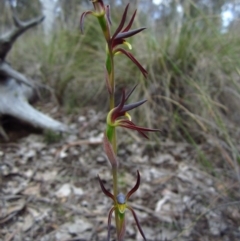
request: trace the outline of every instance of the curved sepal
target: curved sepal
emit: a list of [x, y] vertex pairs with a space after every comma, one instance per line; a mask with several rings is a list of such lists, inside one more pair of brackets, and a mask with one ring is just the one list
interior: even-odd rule
[[137, 131], [147, 139], [148, 139], [148, 136], [143, 132], [158, 132], [161, 130], [157, 129], [153, 129], [139, 126], [135, 125], [132, 121], [128, 120], [119, 120], [117, 124], [119, 126], [130, 129], [135, 130]]
[[111, 219], [113, 211], [117, 208], [113, 207], [112, 207], [109, 212], [108, 219], [108, 232], [107, 241], [110, 241], [110, 237], [111, 223]]
[[91, 11], [87, 11], [83, 13], [80, 18], [80, 28], [82, 35], [84, 31], [83, 32], [84, 24], [84, 20], [87, 15], [92, 14], [93, 16], [93, 12]]
[[119, 53], [119, 52], [125, 55], [136, 65], [137, 65], [137, 66], [142, 73], [145, 78], [146, 78], [148, 73], [144, 68], [131, 53], [121, 48], [118, 48], [114, 50], [114, 54]]
[[125, 208], [127, 208], [131, 211], [137, 225], [138, 229], [142, 236], [145, 241], [147, 241], [147, 240], [143, 231], [141, 227], [136, 214], [132, 207], [131, 207], [127, 205], [127, 207]]
[[109, 24], [111, 25], [112, 23], [110, 13], [110, 5], [107, 5], [106, 8], [106, 16]]
[[140, 175], [138, 170], [137, 172], [137, 181], [134, 187], [128, 192], [126, 196], [126, 200], [128, 200], [132, 194], [138, 190], [140, 183]]
[[103, 183], [99, 176], [98, 177], [98, 178], [102, 191], [105, 195], [109, 197], [115, 202], [115, 198], [114, 198], [113, 194], [112, 194], [105, 188]]

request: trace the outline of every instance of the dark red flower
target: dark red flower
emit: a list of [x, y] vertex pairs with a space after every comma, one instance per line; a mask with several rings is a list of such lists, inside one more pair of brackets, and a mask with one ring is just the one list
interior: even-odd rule
[[[143, 136], [148, 139], [148, 136], [144, 133], [147, 132], [155, 132], [160, 130], [158, 129], [152, 129], [144, 127], [136, 126], [131, 120], [131, 116], [127, 112], [135, 108], [136, 108], [146, 102], [146, 100], [143, 100], [135, 103], [129, 104], [126, 105], [125, 103], [135, 89], [137, 85], [127, 94], [127, 97], [125, 94], [125, 90], [122, 91], [122, 97], [121, 101], [118, 106], [117, 106], [110, 111], [107, 117], [107, 124], [109, 127], [113, 127], [120, 126], [125, 128], [132, 129], [137, 131]], [[121, 117], [125, 117], [126, 118], [121, 118]], [[110, 129], [112, 128], [107, 128]]]
[[114, 33], [110, 40], [110, 45], [112, 50], [114, 54], [121, 53], [125, 55], [132, 60], [133, 63], [135, 63], [145, 77], [147, 76], [147, 72], [144, 68], [131, 53], [127, 51], [122, 48], [118, 47], [118, 46], [122, 44], [126, 44], [130, 49], [132, 48], [130, 44], [125, 39], [134, 35], [135, 35], [147, 28], [144, 27], [132, 30], [130, 30], [131, 27], [135, 18], [137, 9], [135, 10], [129, 22], [125, 28], [124, 27], [126, 20], [129, 4], [128, 4], [125, 9], [124, 13], [123, 13], [121, 21], [118, 27]]
[[110, 13], [110, 6], [108, 5], [105, 6], [102, 0], [92, 0], [92, 1], [94, 8], [95, 11], [89, 11], [83, 12], [80, 18], [80, 29], [83, 34], [83, 32], [84, 20], [86, 16], [90, 14], [96, 17], [101, 17], [105, 15], [106, 15], [107, 20], [109, 24], [111, 24]]
[[[128, 192], [126, 196], [122, 193], [119, 193], [116, 197], [105, 188], [104, 185], [99, 176], [98, 177], [99, 182], [102, 190], [104, 194], [112, 199], [114, 203], [114, 206], [110, 209], [108, 217], [108, 236], [107, 241], [111, 240], [110, 239], [111, 215], [112, 216], [113, 211], [117, 210], [118, 218], [125, 222], [125, 213], [126, 209], [130, 210], [133, 216], [139, 230], [144, 240], [146, 241], [146, 238], [141, 227], [136, 214], [132, 207], [130, 206], [126, 203], [132, 194], [138, 190], [140, 183], [140, 175], [138, 170], [137, 172], [137, 181], [134, 187]], [[124, 230], [120, 230], [120, 234], [124, 235]], [[124, 229], [125, 227], [126, 226], [121, 227]]]

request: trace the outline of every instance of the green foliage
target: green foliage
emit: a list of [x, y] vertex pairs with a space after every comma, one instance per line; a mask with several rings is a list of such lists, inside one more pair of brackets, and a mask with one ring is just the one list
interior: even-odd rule
[[[220, 102], [220, 97], [223, 89], [227, 86], [231, 88], [236, 88], [232, 85], [233, 81], [239, 90], [239, 86], [232, 78], [237, 75], [236, 69], [239, 64], [239, 58], [236, 56], [239, 50], [238, 38], [233, 33], [225, 34], [221, 34], [215, 23], [211, 23], [211, 17], [206, 16], [202, 19], [193, 19], [183, 22], [182, 26], [174, 31], [170, 29], [153, 37], [145, 35], [145, 41], [148, 42], [148, 60], [151, 77], [150, 76], [151, 83], [154, 88], [151, 94], [153, 100], [154, 110], [164, 116], [164, 121], [160, 124], [170, 135], [173, 134], [184, 139], [188, 138], [183, 128], [188, 131], [190, 136], [196, 140], [204, 135], [220, 133], [224, 136], [229, 131], [227, 122], [223, 121], [222, 114], [224, 102]], [[219, 119], [222, 122], [220, 126]]]

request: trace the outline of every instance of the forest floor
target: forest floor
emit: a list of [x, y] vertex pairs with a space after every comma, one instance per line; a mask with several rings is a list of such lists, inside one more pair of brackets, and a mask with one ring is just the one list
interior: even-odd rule
[[[60, 112], [50, 113], [65, 123], [70, 123], [73, 128], [77, 130], [74, 134], [64, 136], [56, 142], [49, 144], [50, 136], [38, 134], [31, 134], [10, 142], [0, 144], [0, 241], [106, 241], [108, 213], [113, 202], [102, 193], [97, 178], [98, 174], [110, 191], [112, 186], [110, 166], [102, 150], [102, 134], [105, 127], [104, 122], [104, 115], [93, 110], [82, 110], [78, 115], [63, 117]], [[158, 142], [149, 140], [144, 140], [135, 133], [122, 131], [119, 135], [119, 152], [118, 156], [120, 164], [119, 187], [124, 194], [135, 185], [138, 169], [141, 175], [141, 182], [139, 190], [131, 196], [129, 203], [136, 211], [139, 221], [148, 241], [165, 241], [169, 240], [184, 241], [227, 241], [240, 240], [240, 202], [239, 181], [236, 174], [227, 158], [223, 158], [214, 142], [210, 140], [205, 144], [194, 147], [187, 143], [177, 143], [167, 139]], [[127, 211], [126, 241], [142, 239], [131, 213]], [[199, 161], [202, 154], [213, 162], [212, 168], [208, 167]], [[115, 233], [114, 222], [112, 219], [111, 240], [115, 240]]]

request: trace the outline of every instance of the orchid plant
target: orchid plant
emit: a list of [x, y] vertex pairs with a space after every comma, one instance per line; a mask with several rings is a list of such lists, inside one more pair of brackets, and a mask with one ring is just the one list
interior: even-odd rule
[[[126, 209], [130, 210], [133, 216], [139, 230], [144, 240], [146, 240], [146, 238], [140, 224], [136, 214], [132, 207], [127, 204], [128, 199], [132, 196], [132, 194], [138, 190], [140, 183], [140, 173], [137, 171], [137, 180], [135, 186], [125, 195], [119, 191], [118, 184], [118, 174], [119, 164], [117, 158], [117, 143], [116, 128], [121, 127], [134, 130], [141, 134], [144, 138], [148, 138], [145, 132], [153, 132], [160, 131], [157, 129], [152, 129], [135, 125], [132, 121], [129, 111], [140, 106], [146, 102], [146, 100], [142, 100], [135, 103], [127, 104], [126, 103], [131, 95], [137, 86], [136, 84], [127, 95], [125, 89], [122, 90], [122, 95], [120, 103], [115, 107], [115, 89], [114, 66], [114, 57], [118, 54], [122, 54], [129, 58], [138, 68], [146, 79], [148, 72], [129, 51], [133, 48], [130, 43], [125, 40], [141, 32], [145, 29], [144, 27], [131, 30], [136, 14], [136, 9], [127, 24], [126, 23], [127, 15], [129, 7], [129, 3], [125, 8], [120, 22], [117, 28], [113, 34], [111, 32], [111, 28], [110, 5], [104, 5], [103, 0], [91, 0], [94, 10], [85, 12], [81, 15], [80, 22], [80, 29], [83, 34], [85, 16], [91, 15], [97, 18], [106, 42], [106, 63], [105, 67], [106, 71], [106, 84], [109, 97], [110, 109], [106, 119], [106, 130], [104, 134], [103, 145], [104, 143], [104, 150], [111, 164], [113, 181], [113, 193], [109, 192], [105, 187], [99, 176], [98, 179], [103, 193], [113, 201], [113, 207], [110, 209], [108, 217], [108, 235], [107, 240], [110, 240], [111, 217], [114, 211], [115, 215], [115, 220], [117, 236], [117, 241], [123, 241], [124, 239], [126, 227], [125, 213]], [[124, 44], [128, 49], [127, 51], [124, 47]]]

